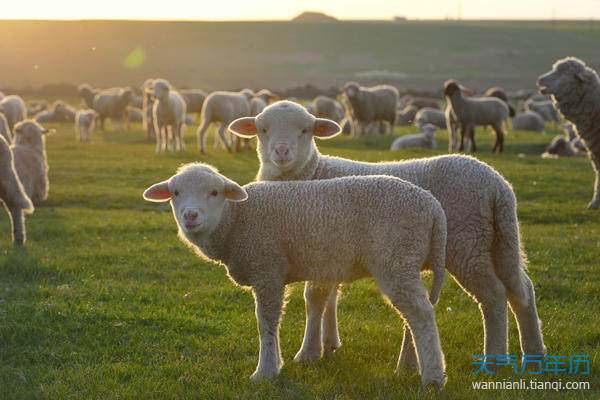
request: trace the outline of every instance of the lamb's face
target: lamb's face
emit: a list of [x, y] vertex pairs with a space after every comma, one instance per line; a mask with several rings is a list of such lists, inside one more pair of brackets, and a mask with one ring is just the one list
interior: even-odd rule
[[156, 80], [154, 83], [152, 90], [151, 88], [152, 93], [152, 97], [158, 100], [163, 100], [167, 98], [169, 94], [170, 89], [170, 85], [165, 81], [163, 80]]
[[15, 136], [14, 140], [15, 144], [30, 147], [39, 147], [43, 145], [43, 139], [44, 135], [49, 134], [54, 132], [54, 130], [49, 130], [44, 128], [39, 124], [35, 122], [31, 121], [21, 121], [14, 126], [14, 132]]
[[347, 97], [351, 99], [357, 96], [358, 92], [359, 92], [359, 88], [358, 84], [353, 83], [349, 83], [344, 86], [342, 90], [346, 95]]
[[287, 172], [304, 165], [314, 150], [314, 143], [313, 136], [328, 138], [337, 135], [341, 130], [338, 124], [329, 120], [316, 118], [307, 112], [305, 108], [296, 103], [288, 101], [281, 101], [267, 107], [256, 117], [241, 118], [233, 122], [229, 127], [230, 131], [242, 137], [258, 136], [258, 151], [261, 162], [269, 164], [282, 172]]
[[184, 233], [210, 233], [219, 224], [226, 201], [244, 201], [247, 197], [245, 190], [238, 185], [218, 173], [210, 167], [202, 164], [191, 164], [184, 167], [175, 175], [166, 181], [155, 184], [144, 192], [144, 199], [151, 201], [166, 201], [170, 200], [175, 220], [180, 230]]
[[552, 70], [538, 78], [537, 84], [540, 89], [541, 94], [553, 95], [557, 99], [581, 87], [593, 76], [593, 72], [587, 68], [581, 61], [573, 58], [569, 58], [555, 63]]
[[444, 83], [443, 92], [444, 96], [449, 97], [450, 97], [457, 93], [461, 93], [461, 89], [457, 81], [451, 80], [449, 80]]

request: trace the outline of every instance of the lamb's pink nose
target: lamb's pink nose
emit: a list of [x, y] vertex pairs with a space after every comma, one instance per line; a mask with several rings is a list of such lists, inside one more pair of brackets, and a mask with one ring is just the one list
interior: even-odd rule
[[186, 221], [187, 222], [194, 222], [196, 219], [198, 215], [199, 214], [195, 211], [186, 211], [184, 214], [184, 218]]
[[282, 158], [286, 158], [289, 154], [289, 148], [285, 146], [277, 146], [275, 149], [276, 154], [280, 157]]

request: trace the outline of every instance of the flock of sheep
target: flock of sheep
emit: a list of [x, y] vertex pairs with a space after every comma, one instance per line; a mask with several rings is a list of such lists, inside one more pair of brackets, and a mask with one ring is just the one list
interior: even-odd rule
[[[497, 137], [492, 151], [502, 152], [506, 120], [511, 116], [514, 129], [544, 130], [545, 120], [560, 121], [561, 114], [573, 124], [565, 128], [572, 136], [554, 140], [573, 152], [587, 151], [596, 174], [595, 193], [589, 209], [600, 206], [600, 81], [596, 73], [579, 60], [570, 58], [558, 61], [538, 82], [542, 94], [551, 96], [551, 100], [527, 99], [524, 112], [518, 115], [501, 88], [493, 88], [478, 98], [454, 79], [443, 85], [447, 108], [441, 111], [437, 100], [418, 98], [400, 99], [396, 88], [385, 85], [367, 88], [351, 82], [343, 86], [339, 100], [320, 96], [304, 106], [289, 100], [280, 101], [270, 90], [205, 93], [199, 90], [176, 91], [165, 79], [147, 79], [140, 98], [129, 87], [99, 90], [83, 84], [79, 91], [87, 107], [77, 112], [59, 101], [48, 111], [39, 103], [30, 105], [35, 120], [26, 120], [27, 108], [19, 96], [5, 96], [0, 102], [0, 196], [12, 219], [14, 244], [25, 243], [24, 214], [47, 197], [48, 185], [44, 137], [50, 133], [40, 122], [73, 120], [79, 140], [88, 141], [96, 120], [103, 126], [106, 117], [122, 126], [129, 119], [141, 120], [149, 138], [156, 140], [156, 151], [181, 151], [188, 113], [200, 113], [201, 121], [197, 133], [199, 151], [205, 153], [205, 132], [211, 123], [220, 124], [216, 143], [239, 151], [255, 136], [260, 164], [256, 182], [241, 187], [206, 164], [194, 163], [181, 167], [173, 177], [147, 188], [143, 197], [151, 201], [170, 201], [181, 239], [202, 256], [224, 264], [233, 283], [253, 288], [260, 339], [259, 360], [254, 379], [274, 378], [283, 366], [279, 345], [279, 325], [284, 303], [284, 287], [291, 282], [306, 281], [305, 296], [307, 315], [304, 340], [295, 360], [313, 361], [341, 346], [337, 324], [337, 297], [339, 284], [370, 275], [406, 322], [397, 371], [420, 372], [424, 386], [442, 387], [446, 381], [445, 365], [433, 309], [441, 290], [446, 270], [480, 306], [484, 325], [484, 355], [508, 354], [507, 302], [517, 321], [522, 354], [546, 355], [536, 305], [533, 284], [527, 275], [516, 211], [516, 199], [510, 184], [492, 168], [470, 156], [452, 155], [385, 163], [367, 163], [320, 154], [313, 138], [328, 139], [344, 131], [355, 136], [391, 131], [395, 124], [416, 124], [423, 134], [402, 136], [392, 143], [392, 150], [413, 147], [435, 148], [435, 130], [446, 127], [450, 140], [450, 151], [463, 150], [467, 140], [475, 152], [475, 126], [491, 126]], [[433, 270], [434, 282], [429, 296], [419, 277], [422, 269]]]

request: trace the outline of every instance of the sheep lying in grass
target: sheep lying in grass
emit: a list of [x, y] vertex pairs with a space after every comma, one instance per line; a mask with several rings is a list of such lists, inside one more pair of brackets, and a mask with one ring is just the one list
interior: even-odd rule
[[415, 124], [421, 132], [425, 132], [423, 128], [426, 124], [432, 124], [436, 126], [441, 129], [446, 129], [446, 120], [445, 113], [438, 109], [429, 108], [425, 107], [427, 108], [422, 108], [416, 113], [415, 118]]
[[588, 209], [597, 209], [600, 205], [600, 80], [596, 72], [582, 61], [576, 58], [569, 57], [555, 62], [551, 71], [539, 77], [538, 84], [541, 93], [551, 95], [553, 103], [563, 116], [575, 126], [575, 132], [581, 139], [588, 151], [589, 158], [596, 175], [593, 199], [588, 205]]
[[0, 102], [0, 114], [4, 114], [8, 123], [9, 129], [13, 132], [14, 125], [19, 122], [24, 120], [26, 117], [26, 107], [24, 102], [20, 96], [14, 95], [10, 95], [4, 97]]
[[393, 131], [394, 123], [396, 116], [396, 112], [398, 101], [398, 90], [394, 87], [387, 85], [383, 85], [372, 87], [363, 87], [354, 82], [348, 82], [342, 89], [352, 108], [353, 117], [357, 125], [354, 133], [357, 135], [363, 135], [368, 129], [369, 125], [380, 121], [389, 123], [391, 134]]
[[41, 112], [46, 110], [47, 108], [47, 103], [44, 101], [39, 102], [35, 101], [31, 101], [27, 103], [27, 111], [26, 113], [28, 118], [32, 117]]
[[90, 141], [90, 134], [93, 130], [95, 125], [95, 120], [98, 114], [94, 110], [88, 109], [77, 111], [75, 118], [74, 127], [75, 127], [76, 139], [82, 143]]
[[[229, 123], [238, 118], [250, 115], [250, 101], [254, 94], [250, 89], [245, 89], [240, 92], [229, 92], [221, 91], [213, 92], [207, 97], [203, 106], [201, 123], [197, 131], [198, 149], [205, 155], [205, 144], [204, 135], [210, 124], [214, 122], [220, 124], [218, 133], [227, 150], [231, 152], [231, 146], [225, 135], [226, 129]], [[240, 142], [236, 140], [237, 146], [237, 151], [241, 150]], [[214, 143], [217, 144], [218, 140], [217, 138]]]
[[573, 157], [578, 156], [584, 156], [584, 153], [579, 152], [573, 145], [570, 141], [569, 141], [563, 136], [556, 136], [552, 141], [546, 148], [545, 152], [540, 156], [543, 158]]
[[[496, 134], [496, 140], [491, 152], [502, 152], [504, 140], [503, 125], [508, 116], [509, 111], [507, 104], [503, 101], [495, 97], [477, 98], [469, 97], [463, 94], [457, 81], [453, 80], [447, 80], [444, 85], [443, 92], [452, 108], [452, 112], [461, 130], [461, 143], [459, 147], [459, 151], [464, 150], [464, 140], [465, 136], [471, 135], [474, 131], [475, 126], [481, 125], [485, 126], [490, 125]], [[474, 135], [471, 136], [471, 151], [476, 152], [476, 145]]]
[[12, 143], [12, 133], [9, 127], [8, 122], [6, 118], [3, 114], [0, 114], [0, 135], [4, 137], [8, 143]]
[[167, 129], [170, 128], [172, 146], [171, 151], [183, 151], [184, 146], [182, 136], [185, 128], [186, 108], [186, 104], [181, 95], [176, 91], [172, 89], [170, 83], [163, 79], [157, 79], [153, 81], [153, 87], [145, 90], [152, 93], [152, 96], [155, 100], [153, 108], [153, 118], [154, 130], [156, 133], [156, 152], [161, 153], [169, 148], [168, 143], [169, 137]]
[[29, 120], [25, 120], [15, 125], [14, 130], [14, 141], [11, 147], [14, 157], [14, 163], [16, 171], [27, 195], [36, 206], [47, 198], [49, 188], [48, 169], [45, 146], [45, 136], [56, 131], [43, 128], [39, 123]]
[[18, 246], [23, 245], [26, 239], [26, 233], [24, 217], [23, 213], [32, 213], [34, 208], [24, 189], [15, 169], [13, 155], [8, 142], [0, 134], [0, 201], [8, 212], [12, 227], [12, 236], [14, 245]]
[[[284, 302], [285, 285], [298, 281], [347, 282], [373, 275], [382, 292], [407, 321], [414, 335], [423, 384], [441, 387], [446, 381], [443, 358], [432, 303], [437, 302], [445, 274], [444, 265], [446, 229], [444, 213], [438, 201], [428, 192], [400, 179], [382, 176], [370, 177], [347, 177], [321, 181], [252, 183], [243, 187], [221, 175], [213, 167], [198, 163], [185, 165], [169, 180], [155, 184], [144, 192], [144, 198], [151, 201], [170, 201], [181, 239], [203, 257], [224, 264], [231, 280], [236, 284], [252, 288], [255, 299], [260, 341], [259, 362], [252, 379], [270, 379], [279, 374], [282, 363], [279, 342], [279, 328]], [[435, 275], [429, 301], [419, 275], [427, 259]], [[295, 357], [299, 360], [314, 360], [321, 356], [323, 349], [320, 341]], [[321, 336], [322, 307], [309, 315], [315, 336]], [[322, 132], [338, 131], [339, 127], [332, 121], [322, 120]]]
[[514, 130], [519, 130], [539, 132], [544, 133], [545, 131], [545, 122], [543, 118], [536, 112], [532, 111], [528, 111], [523, 113], [518, 114], [512, 118], [512, 126]]
[[[317, 180], [343, 176], [385, 174], [402, 178], [432, 193], [444, 208], [448, 225], [448, 233], [446, 267], [455, 279], [479, 304], [483, 316], [485, 344], [482, 355], [508, 354], [507, 339], [507, 298], [518, 322], [522, 354], [546, 354], [536, 309], [534, 287], [525, 271], [526, 261], [521, 245], [516, 210], [516, 199], [510, 184], [489, 166], [471, 157], [455, 155], [388, 163], [374, 164], [321, 155], [314, 142], [314, 137], [327, 138], [336, 134], [323, 129], [321, 124], [302, 107], [294, 103], [282, 101], [271, 105], [255, 118], [241, 118], [230, 125], [230, 131], [245, 137], [258, 135], [257, 149], [260, 165], [257, 179], [262, 181]], [[315, 328], [309, 319], [303, 349], [315, 348], [321, 339], [326, 352], [331, 352], [340, 346], [336, 318], [337, 285], [334, 281], [327, 284], [308, 282], [306, 292], [307, 312], [311, 315], [325, 306], [322, 338], [311, 335]], [[417, 369], [409, 331], [405, 331], [402, 364], [412, 371]]]
[[395, 151], [407, 148], [416, 148], [429, 149], [431, 150], [436, 148], [435, 137], [434, 138], [435, 132], [439, 127], [435, 125], [431, 124], [426, 124], [422, 126], [423, 133], [419, 134], [405, 135], [398, 138], [393, 142], [390, 148], [391, 151]]
[[51, 109], [44, 110], [35, 115], [34, 120], [39, 123], [58, 122], [75, 122], [75, 117], [76, 111], [71, 107], [61, 101], [56, 101], [53, 105]]
[[561, 129], [563, 130], [565, 137], [572, 145], [575, 150], [585, 155], [588, 151], [585, 145], [576, 133], [574, 125], [570, 123], [561, 124]]

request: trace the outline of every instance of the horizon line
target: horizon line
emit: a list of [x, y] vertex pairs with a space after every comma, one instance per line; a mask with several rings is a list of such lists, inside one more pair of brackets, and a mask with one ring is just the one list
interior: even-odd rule
[[393, 22], [394, 18], [407, 18], [403, 23], [420, 22], [476, 22], [480, 21], [493, 22], [508, 22], [512, 21], [523, 22], [568, 22], [589, 21], [598, 22], [600, 20], [593, 17], [587, 18], [515, 18], [414, 18], [410, 18], [400, 15], [389, 18], [354, 18], [336, 19], [332, 21], [294, 21], [293, 18], [289, 19], [204, 19], [182, 18], [165, 18], [161, 19], [151, 18], [118, 18], [100, 17], [70, 18], [0, 18], [1, 22], [29, 22], [33, 21], [44, 22], [52, 22], [50, 21], [63, 22], [107, 21], [134, 22], [284, 22], [307, 23], [324, 23], [322, 24], [341, 22]]

